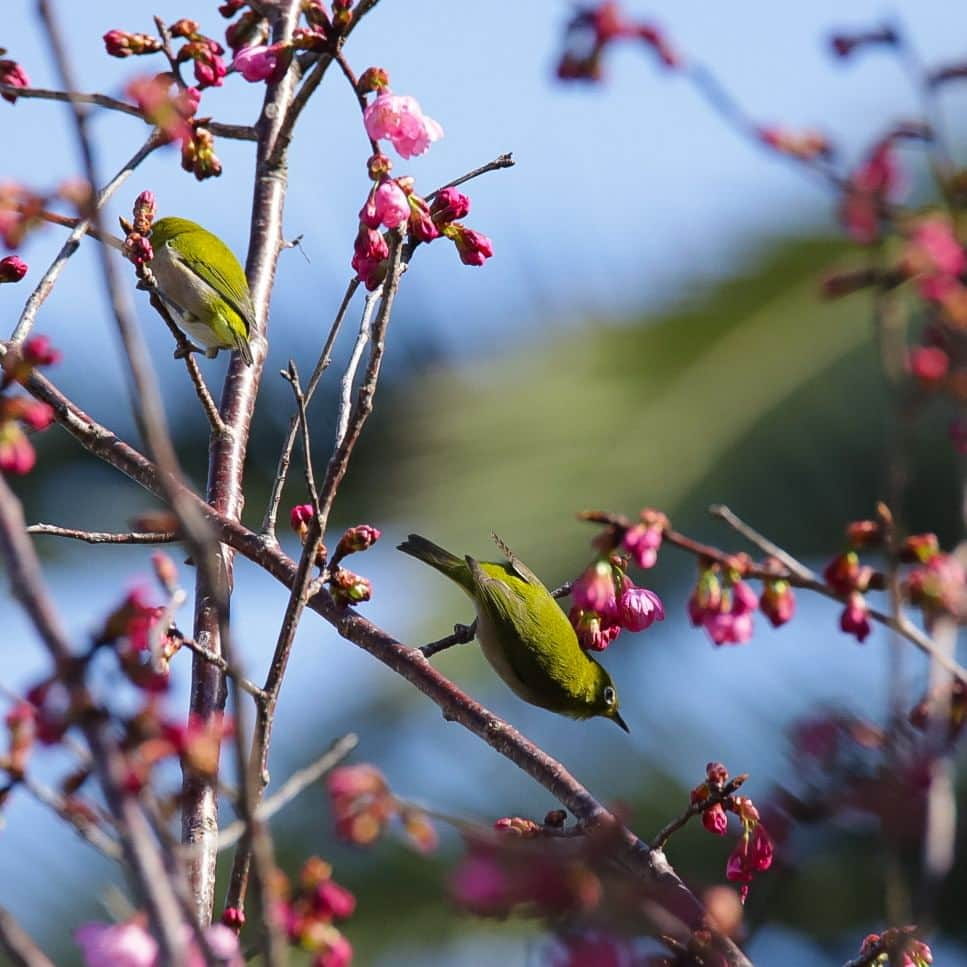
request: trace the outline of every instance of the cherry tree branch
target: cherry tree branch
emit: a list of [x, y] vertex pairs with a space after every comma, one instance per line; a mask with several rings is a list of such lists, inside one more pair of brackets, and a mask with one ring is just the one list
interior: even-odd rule
[[96, 532], [63, 527], [45, 523], [37, 523], [27, 526], [27, 532], [31, 534], [56, 536], [80, 541], [91, 544], [134, 544], [138, 545], [171, 543], [179, 540], [175, 532]]
[[4, 908], [0, 906], [0, 950], [4, 951], [10, 959], [11, 967], [56, 967], [53, 963], [19, 924], [10, 912]]
[[[8, 94], [27, 99], [47, 100], [102, 107], [114, 111], [138, 118], [145, 123], [149, 123], [138, 107], [112, 97], [98, 93], [72, 93], [67, 91], [29, 87], [21, 87], [0, 82], [0, 94]], [[256, 130], [251, 126], [231, 124], [210, 120], [204, 125], [216, 136], [235, 140], [250, 141], [257, 140]]]

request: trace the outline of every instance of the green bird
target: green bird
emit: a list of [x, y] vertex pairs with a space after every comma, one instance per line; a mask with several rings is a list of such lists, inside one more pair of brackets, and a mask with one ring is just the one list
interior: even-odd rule
[[159, 294], [170, 309], [178, 325], [213, 358], [223, 348], [239, 351], [246, 364], [251, 365], [253, 361], [249, 340], [254, 327], [254, 310], [244, 270], [232, 251], [218, 237], [192, 221], [177, 217], [166, 217], [154, 222], [150, 238], [154, 254], [149, 265], [157, 282]]
[[477, 612], [476, 635], [490, 664], [515, 693], [526, 702], [579, 720], [601, 715], [612, 720], [626, 731], [630, 731], [619, 713], [618, 694], [609, 673], [580, 647], [577, 636], [568, 618], [540, 579], [522, 563], [496, 535], [492, 536], [508, 559], [502, 562], [479, 562], [468, 555], [462, 559], [418, 535], [412, 534], [397, 548], [438, 570], [461, 587], [473, 599]]

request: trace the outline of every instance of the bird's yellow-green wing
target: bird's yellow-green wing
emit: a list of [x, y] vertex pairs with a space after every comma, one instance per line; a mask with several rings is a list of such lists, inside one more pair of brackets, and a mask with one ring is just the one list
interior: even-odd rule
[[248, 339], [254, 326], [254, 313], [246, 277], [240, 264], [229, 248], [216, 236], [212, 235], [209, 246], [221, 248], [219, 261], [223, 268], [222, 270], [212, 264], [211, 260], [194, 257], [191, 253], [178, 252], [178, 258], [203, 281], [220, 295], [236, 312], [244, 324], [244, 336]]

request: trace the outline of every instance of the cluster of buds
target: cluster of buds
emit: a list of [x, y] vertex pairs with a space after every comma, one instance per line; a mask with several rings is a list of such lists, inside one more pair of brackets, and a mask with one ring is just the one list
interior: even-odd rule
[[[18, 62], [8, 59], [3, 59], [3, 55], [7, 52], [4, 48], [0, 48], [0, 83], [15, 88], [25, 88], [30, 86], [30, 80], [24, 68]], [[2, 92], [0, 97], [12, 104], [16, 103], [17, 95], [12, 92]]]
[[557, 76], [563, 80], [601, 81], [603, 74], [602, 61], [606, 50], [613, 43], [620, 40], [642, 42], [652, 50], [666, 68], [678, 68], [681, 64], [680, 58], [657, 27], [652, 23], [634, 21], [626, 16], [617, 0], [605, 0], [592, 7], [579, 7], [566, 26], [565, 47], [557, 66]]
[[121, 228], [125, 233], [123, 253], [136, 267], [141, 268], [153, 260], [154, 254], [150, 239], [151, 230], [156, 213], [156, 201], [153, 191], [144, 191], [137, 196], [133, 208], [133, 220], [130, 222], [123, 218], [120, 219]]
[[163, 49], [163, 42], [158, 38], [142, 33], [131, 33], [115, 29], [109, 31], [103, 35], [103, 39], [107, 53], [111, 56], [119, 58], [125, 58], [133, 55], [137, 56], [155, 53]]
[[2, 362], [2, 375], [0, 379], [0, 472], [16, 475], [26, 475], [36, 464], [36, 452], [27, 435], [29, 431], [43, 431], [54, 421], [54, 411], [48, 404], [23, 396], [13, 396], [6, 392], [14, 383], [26, 383], [36, 367], [52, 365], [60, 360], [60, 353], [52, 348], [46, 336], [34, 336], [21, 345], [11, 344]]
[[869, 934], [864, 940], [860, 949], [860, 958], [873, 967], [887, 967], [887, 965], [900, 964], [904, 967], [928, 967], [933, 963], [932, 952], [929, 946], [915, 936], [917, 930], [915, 926], [888, 928], [881, 934]]
[[[745, 555], [736, 555], [725, 568], [715, 561], [700, 560], [698, 579], [687, 605], [689, 618], [694, 627], [703, 627], [715, 645], [744, 643], [750, 639], [754, 630], [753, 617], [760, 604], [760, 598], [742, 577], [749, 562]], [[769, 597], [770, 619], [776, 627], [782, 623], [781, 617], [792, 614], [794, 607], [791, 590], [786, 583], [784, 594], [777, 586]]]
[[617, 554], [594, 561], [577, 579], [571, 588], [572, 606], [569, 616], [581, 646], [587, 650], [603, 651], [615, 640], [623, 629], [633, 632], [646, 631], [654, 622], [664, 620], [664, 609], [660, 598], [652, 591], [635, 585], [625, 572], [626, 560]]
[[953, 555], [941, 551], [936, 535], [929, 533], [909, 536], [900, 549], [900, 560], [913, 565], [902, 582], [902, 589], [907, 599], [920, 608], [928, 621], [941, 615], [950, 615], [962, 622], [967, 615], [967, 577], [963, 564]]
[[760, 820], [759, 812], [748, 797], [733, 794], [744, 783], [746, 776], [742, 775], [730, 780], [727, 769], [720, 763], [711, 762], [706, 766], [706, 780], [690, 792], [690, 801], [693, 807], [701, 807], [702, 822], [707, 831], [723, 837], [727, 832], [729, 811], [737, 816], [742, 823], [742, 832], [727, 862], [726, 872], [727, 880], [740, 883], [740, 899], [745, 902], [754, 875], [771, 867], [774, 854], [773, 842]]
[[335, 768], [327, 779], [327, 788], [338, 835], [349, 842], [363, 846], [370, 845], [382, 836], [392, 822], [398, 820], [409, 843], [422, 854], [432, 852], [437, 846], [437, 834], [426, 813], [399, 799], [394, 795], [382, 773], [374, 766], [363, 764]]
[[175, 58], [178, 64], [192, 60], [196, 80], [201, 88], [217, 86], [221, 86], [227, 71], [221, 56], [224, 52], [223, 46], [212, 38], [200, 33], [199, 24], [193, 20], [184, 18], [171, 25], [170, 32], [172, 37], [184, 39], [186, 42], [178, 51]]
[[181, 165], [184, 170], [194, 175], [197, 181], [201, 181], [211, 177], [219, 177], [222, 172], [222, 165], [214, 150], [214, 137], [210, 130], [198, 121], [192, 123], [192, 133], [182, 141], [181, 150]]
[[[275, 915], [291, 943], [316, 956], [312, 963], [320, 967], [348, 967], [352, 960], [353, 952], [350, 943], [335, 924], [351, 917], [356, 909], [356, 898], [350, 891], [332, 880], [332, 866], [318, 857], [311, 857], [304, 864], [295, 890], [281, 873], [277, 874], [273, 886], [276, 894]], [[233, 926], [230, 910], [222, 920]]]
[[[119, 923], [90, 922], [76, 929], [74, 937], [82, 952], [85, 967], [157, 967], [161, 956], [160, 946], [148, 929], [146, 916], [139, 914], [130, 920]], [[204, 928], [205, 941], [211, 953], [223, 967], [244, 967], [245, 961], [236, 934], [224, 924], [215, 924]], [[203, 955], [186, 923], [183, 927], [185, 964], [205, 964], [207, 957]]]

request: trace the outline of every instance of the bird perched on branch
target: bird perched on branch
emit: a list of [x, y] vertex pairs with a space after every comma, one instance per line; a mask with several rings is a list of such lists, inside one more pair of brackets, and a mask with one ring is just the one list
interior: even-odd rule
[[249, 341], [254, 327], [254, 310], [244, 270], [232, 251], [215, 235], [192, 221], [177, 217], [165, 217], [154, 222], [150, 236], [153, 253], [149, 266], [156, 280], [159, 293], [178, 325], [213, 358], [223, 348], [238, 351], [248, 366], [254, 362]]
[[608, 672], [580, 647], [577, 636], [568, 618], [543, 583], [522, 563], [496, 535], [492, 536], [508, 560], [501, 562], [479, 562], [468, 555], [461, 559], [419, 535], [412, 534], [397, 548], [438, 570], [461, 587], [473, 600], [477, 611], [476, 635], [490, 664], [515, 693], [526, 702], [579, 720], [601, 715], [612, 720], [626, 731], [630, 731], [619, 713], [618, 693]]

